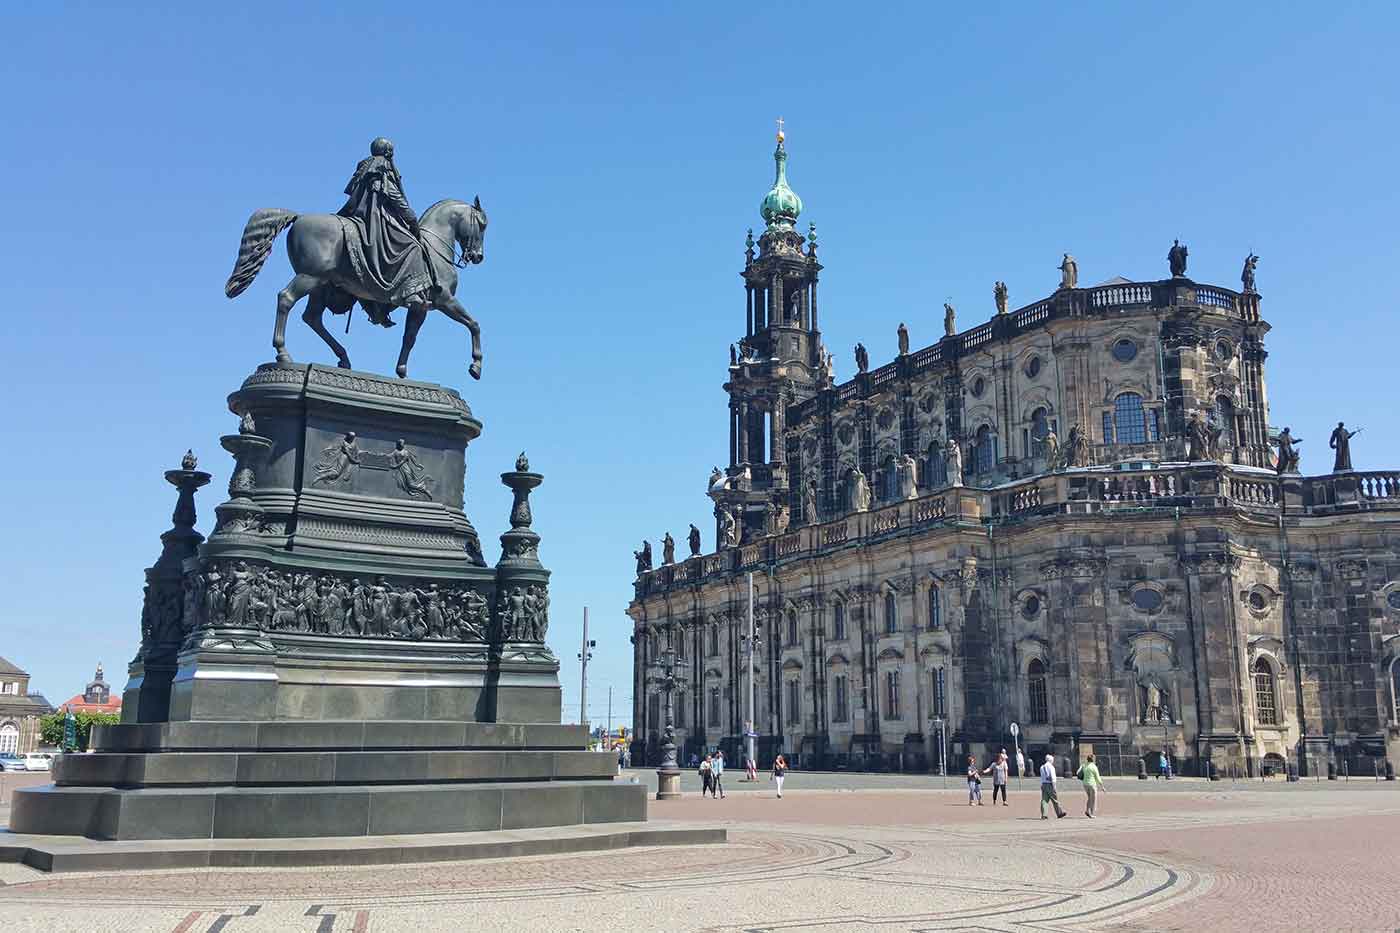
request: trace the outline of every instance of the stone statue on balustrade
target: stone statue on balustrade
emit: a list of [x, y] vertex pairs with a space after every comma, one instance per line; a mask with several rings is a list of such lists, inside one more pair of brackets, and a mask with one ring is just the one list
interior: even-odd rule
[[1291, 436], [1291, 427], [1285, 427], [1274, 442], [1279, 448], [1278, 459], [1276, 465], [1276, 472], [1281, 475], [1286, 474], [1295, 474], [1299, 473], [1300, 452], [1296, 449], [1303, 439]]
[[738, 543], [737, 523], [731, 511], [726, 508], [720, 508], [718, 514], [720, 529], [720, 546], [727, 547], [735, 547]]
[[1256, 294], [1255, 272], [1259, 257], [1251, 252], [1244, 262], [1241, 277], [1243, 292], [1247, 294]]
[[897, 328], [897, 334], [898, 352], [900, 356], [908, 355], [909, 351], [909, 332], [905, 324], [902, 321]]
[[944, 307], [944, 322], [945, 336], [950, 337], [956, 335], [956, 325], [955, 320], [956, 316], [956, 312], [951, 303], [945, 302]]
[[917, 464], [913, 457], [906, 452], [899, 459], [898, 464], [899, 496], [905, 500], [918, 498], [917, 479]]
[[644, 540], [641, 550], [634, 551], [634, 557], [636, 561], [636, 573], [640, 575], [651, 570], [653, 560], [651, 547], [649, 541]]
[[863, 472], [853, 467], [848, 470], [846, 479], [847, 495], [850, 511], [857, 512], [864, 512], [869, 510], [872, 498], [869, 484]]
[[834, 356], [830, 350], [825, 350], [822, 362], [822, 379], [828, 383], [834, 382], [835, 377], [834, 372]]
[[1188, 444], [1187, 459], [1192, 462], [1211, 460], [1218, 458], [1218, 442], [1223, 431], [1222, 427], [1210, 424], [1202, 419], [1199, 412], [1194, 412], [1187, 425], [1187, 440]]
[[691, 557], [699, 556], [701, 552], [701, 534], [698, 528], [692, 522], [689, 527], [688, 538], [688, 543]]
[[1170, 273], [1173, 278], [1180, 278], [1185, 276], [1187, 266], [1188, 248], [1178, 240], [1175, 240], [1168, 253], [1168, 260]]
[[1064, 253], [1062, 261], [1058, 268], [1062, 274], [1061, 289], [1072, 289], [1077, 287], [1078, 270], [1076, 260], [1068, 253]]
[[804, 488], [803, 505], [804, 518], [807, 524], [817, 524], [820, 520], [818, 498], [818, 488], [815, 480], [809, 480]]
[[1087, 467], [1093, 465], [1093, 459], [1092, 452], [1086, 432], [1076, 423], [1070, 428], [1064, 455], [1064, 467], [1069, 468]]
[[869, 367], [869, 359], [868, 352], [861, 342], [855, 345], [854, 352], [855, 360], [858, 372], [862, 374], [867, 372]]
[[1353, 471], [1350, 453], [1350, 439], [1363, 430], [1348, 431], [1340, 420], [1329, 438], [1329, 447], [1335, 450], [1333, 473]]
[[946, 483], [950, 486], [962, 486], [964, 474], [963, 465], [963, 458], [961, 446], [954, 437], [950, 435], [945, 442], [945, 459]]
[[675, 541], [668, 531], [666, 532], [662, 540], [663, 552], [663, 566], [675, 563]]
[[1009, 293], [1006, 284], [1002, 281], [998, 280], [994, 286], [994, 297], [997, 314], [1007, 314], [1008, 300]]

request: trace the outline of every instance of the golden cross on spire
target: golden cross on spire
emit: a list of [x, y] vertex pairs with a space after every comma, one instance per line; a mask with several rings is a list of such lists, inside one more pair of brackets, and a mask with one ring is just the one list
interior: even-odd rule
[[784, 126], [786, 121], [780, 116], [776, 119], [777, 129], [777, 138], [780, 143], [785, 140]]

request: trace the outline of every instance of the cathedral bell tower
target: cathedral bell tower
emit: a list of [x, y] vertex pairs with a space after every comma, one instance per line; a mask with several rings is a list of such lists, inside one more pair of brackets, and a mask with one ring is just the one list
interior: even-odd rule
[[[785, 459], [785, 408], [811, 397], [831, 381], [830, 362], [821, 341], [817, 311], [817, 282], [820, 269], [814, 223], [805, 236], [795, 228], [803, 203], [787, 182], [785, 136], [779, 119], [773, 186], [762, 201], [760, 211], [766, 226], [756, 245], [751, 229], [747, 237], [743, 277], [746, 296], [746, 333], [731, 349], [728, 379], [724, 387], [729, 396], [730, 431], [729, 468], [712, 477], [710, 494], [715, 503], [719, 543], [739, 543], [786, 530], [790, 511], [789, 479]], [[733, 535], [725, 531], [733, 519]]]

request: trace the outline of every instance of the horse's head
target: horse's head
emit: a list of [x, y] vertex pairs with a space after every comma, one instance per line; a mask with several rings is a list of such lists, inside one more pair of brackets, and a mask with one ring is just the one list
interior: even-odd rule
[[461, 249], [464, 260], [473, 264], [480, 264], [484, 258], [484, 239], [488, 221], [486, 214], [480, 203], [479, 195], [460, 217], [455, 230], [455, 235]]

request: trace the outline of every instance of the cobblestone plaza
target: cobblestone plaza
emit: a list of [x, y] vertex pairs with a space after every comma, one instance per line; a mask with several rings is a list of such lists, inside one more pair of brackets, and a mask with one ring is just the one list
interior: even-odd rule
[[1010, 807], [969, 807], [958, 783], [925, 776], [824, 775], [795, 772], [781, 801], [768, 783], [731, 783], [725, 800], [700, 799], [691, 776], [683, 800], [653, 806], [654, 822], [664, 825], [723, 825], [730, 830], [727, 844], [515, 859], [350, 868], [197, 870], [45, 875], [17, 865], [1, 865], [0, 909], [8, 928], [35, 931], [157, 931], [165, 933], [512, 930], [1014, 930], [1393, 929], [1400, 924], [1400, 899], [1389, 876], [1400, 855], [1400, 798], [1394, 783], [1367, 781], [1286, 783], [1110, 780], [1096, 821], [1083, 819], [1077, 781], [1060, 782], [1069, 818], [1041, 823], [1034, 783], [1011, 787]]

